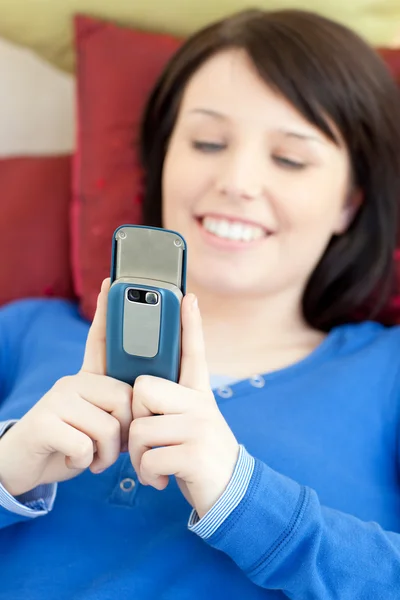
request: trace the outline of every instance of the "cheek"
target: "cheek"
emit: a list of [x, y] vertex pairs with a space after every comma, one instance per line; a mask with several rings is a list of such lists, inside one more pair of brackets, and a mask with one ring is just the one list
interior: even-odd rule
[[164, 162], [162, 182], [162, 208], [163, 226], [172, 229], [177, 225], [183, 224], [189, 219], [195, 211], [197, 202], [206, 194], [212, 184], [212, 177], [210, 174], [187, 147], [183, 148], [177, 145], [171, 145]]
[[337, 174], [333, 175], [320, 172], [318, 176], [306, 177], [300, 182], [298, 178], [295, 184], [285, 186], [285, 195], [277, 210], [281, 212], [281, 219], [288, 230], [305, 231], [316, 237], [324, 237], [334, 231], [340, 214], [341, 214], [347, 187], [345, 178]]
[[164, 163], [162, 183], [162, 206], [163, 226], [172, 230], [175, 226], [177, 216], [178, 218], [187, 195], [188, 180], [185, 156], [179, 157], [173, 146], [167, 153]]

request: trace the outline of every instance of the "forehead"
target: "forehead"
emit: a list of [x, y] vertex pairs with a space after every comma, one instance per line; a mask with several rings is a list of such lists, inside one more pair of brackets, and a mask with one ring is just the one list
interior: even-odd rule
[[341, 132], [332, 119], [322, 111], [323, 117], [336, 139], [336, 143], [315, 125], [309, 122], [294, 105], [280, 93], [261, 78], [250, 58], [244, 50], [236, 49], [229, 49], [214, 55], [197, 70], [189, 81], [184, 92], [178, 116], [178, 123], [197, 114], [197, 118], [208, 118], [203, 115], [208, 111], [218, 113], [225, 117], [221, 121], [233, 123], [259, 132], [294, 131], [301, 135], [319, 138], [341, 152], [349, 153]]
[[189, 111], [198, 108], [208, 108], [225, 114], [235, 119], [249, 121], [274, 121], [278, 118], [304, 124], [308, 122], [285, 98], [270, 87], [258, 74], [251, 60], [243, 50], [232, 49], [217, 54], [204, 63], [195, 73], [187, 84], [183, 97], [181, 107], [182, 112]]

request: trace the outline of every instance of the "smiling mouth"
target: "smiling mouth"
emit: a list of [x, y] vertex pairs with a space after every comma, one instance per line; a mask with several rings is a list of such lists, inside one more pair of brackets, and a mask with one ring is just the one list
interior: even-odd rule
[[240, 242], [247, 243], [256, 241], [266, 237], [270, 234], [265, 228], [259, 225], [248, 223], [242, 221], [213, 216], [205, 216], [198, 219], [198, 221], [205, 231], [219, 238], [236, 242]]

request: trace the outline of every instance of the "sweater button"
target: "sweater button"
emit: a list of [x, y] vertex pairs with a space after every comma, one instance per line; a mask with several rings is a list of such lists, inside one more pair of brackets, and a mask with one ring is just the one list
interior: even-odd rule
[[136, 485], [134, 480], [130, 478], [124, 478], [120, 483], [120, 487], [122, 491], [126, 492], [130, 492], [135, 486]]
[[265, 380], [263, 376], [261, 375], [255, 375], [249, 379], [250, 383], [253, 387], [260, 388], [264, 387], [265, 385]]
[[232, 397], [233, 393], [232, 389], [230, 387], [226, 386], [217, 389], [216, 392], [220, 397], [224, 398], [228, 398]]

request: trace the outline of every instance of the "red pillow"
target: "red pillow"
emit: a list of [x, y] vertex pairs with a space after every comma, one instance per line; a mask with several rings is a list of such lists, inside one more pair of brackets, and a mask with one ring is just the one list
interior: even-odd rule
[[[82, 313], [89, 319], [93, 317], [101, 280], [109, 274], [111, 237], [115, 228], [124, 223], [141, 223], [141, 174], [137, 151], [138, 126], [142, 110], [148, 94], [167, 61], [180, 45], [181, 41], [173, 37], [124, 28], [92, 18], [77, 16], [75, 22], [76, 34], [78, 77], [78, 149], [74, 162], [74, 191], [72, 211], [73, 276], [75, 290], [80, 297]], [[381, 49], [380, 52], [389, 65], [394, 75], [400, 79], [400, 50]], [[394, 307], [390, 307], [390, 315], [400, 313], [400, 302]]]
[[143, 108], [149, 93], [167, 61], [175, 53], [181, 42], [174, 37], [143, 32], [120, 27], [103, 21], [78, 15], [75, 20], [77, 55], [78, 125], [78, 144], [74, 163], [72, 217], [72, 253], [74, 288], [81, 301], [81, 311], [89, 320], [93, 316], [101, 280], [109, 274], [112, 233], [116, 227], [124, 223], [141, 223], [141, 172], [138, 159], [137, 147], [138, 129]]
[[69, 221], [71, 160], [69, 156], [17, 158], [0, 159], [0, 186], [2, 201], [0, 244], [1, 267], [0, 274], [0, 305], [24, 297], [46, 296], [73, 297], [69, 252]]
[[398, 83], [400, 87], [400, 48], [378, 48], [378, 52], [384, 60], [397, 83]]
[[[391, 324], [400, 323], [400, 246], [396, 252], [394, 257], [395, 263], [395, 279], [396, 293], [393, 294], [388, 304], [378, 317], [383, 323]], [[396, 82], [399, 84], [399, 103], [400, 101], [400, 48], [395, 49], [389, 48], [378, 48], [379, 53], [385, 61]], [[399, 240], [399, 247], [400, 245], [400, 238]]]

